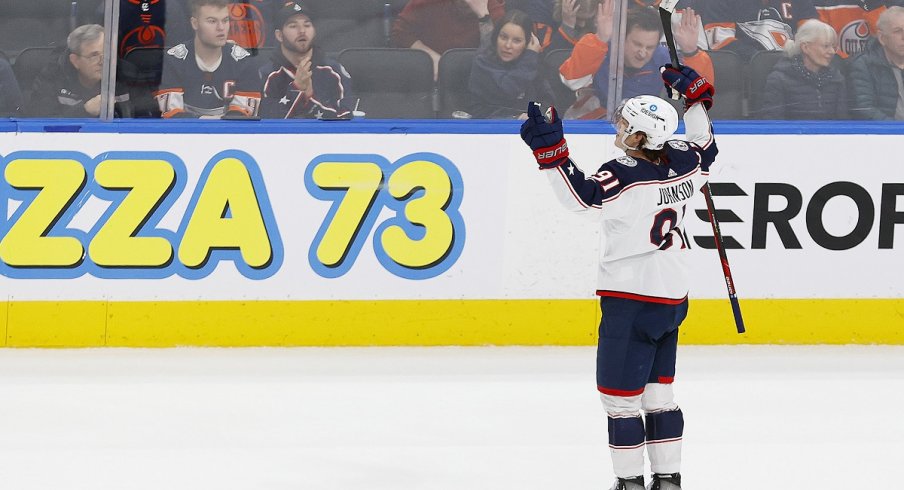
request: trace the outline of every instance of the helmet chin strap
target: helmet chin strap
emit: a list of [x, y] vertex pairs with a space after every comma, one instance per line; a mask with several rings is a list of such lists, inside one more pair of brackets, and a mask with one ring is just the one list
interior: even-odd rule
[[616, 146], [623, 150], [633, 150], [635, 151], [640, 149], [637, 147], [633, 147], [627, 144], [626, 139], [630, 135], [625, 132], [622, 135], [620, 141], [618, 138], [616, 141]]

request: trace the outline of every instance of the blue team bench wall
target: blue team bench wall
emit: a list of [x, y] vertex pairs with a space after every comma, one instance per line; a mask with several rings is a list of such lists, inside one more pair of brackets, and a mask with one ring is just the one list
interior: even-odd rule
[[[518, 134], [521, 121], [477, 120], [361, 120], [341, 121], [300, 120], [295, 121], [273, 120], [254, 121], [240, 120], [223, 121], [199, 120], [117, 120], [106, 122], [90, 119], [0, 119], [0, 132], [162, 133], [209, 134], [272, 134], [295, 133], [400, 134]], [[904, 135], [904, 121], [763, 121], [714, 121], [715, 134], [779, 134], [783, 135], [804, 134], [845, 134]], [[611, 124], [605, 121], [565, 121], [566, 134], [614, 134]]]

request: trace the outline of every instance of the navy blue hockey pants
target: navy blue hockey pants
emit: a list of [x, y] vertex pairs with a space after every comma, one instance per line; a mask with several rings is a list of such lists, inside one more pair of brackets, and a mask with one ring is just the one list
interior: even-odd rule
[[600, 392], [618, 396], [634, 396], [642, 393], [647, 383], [671, 383], [675, 375], [675, 368], [679, 326], [687, 315], [688, 307], [687, 299], [676, 305], [663, 304], [611, 297], [601, 297], [602, 318], [599, 329], [599, 339], [597, 355], [597, 384]]

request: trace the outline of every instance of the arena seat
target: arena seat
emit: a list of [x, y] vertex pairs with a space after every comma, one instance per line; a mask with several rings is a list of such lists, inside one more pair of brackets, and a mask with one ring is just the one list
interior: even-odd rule
[[378, 48], [351, 48], [340, 52], [339, 60], [352, 77], [353, 90], [360, 99], [359, 110], [364, 111], [367, 118], [434, 118], [433, 101], [433, 62], [429, 55], [423, 51], [412, 49]]
[[31, 47], [63, 46], [71, 29], [72, 2], [56, 0], [5, 0], [0, 5], [0, 34], [0, 50], [4, 51], [14, 59], [25, 49]]
[[471, 95], [468, 86], [473, 61], [477, 50], [472, 48], [457, 48], [446, 51], [440, 59], [438, 69], [438, 87], [440, 103], [439, 117], [450, 118], [454, 111], [468, 111], [471, 103]]
[[392, 13], [384, 7], [384, 2], [379, 0], [309, 0], [304, 3], [311, 11], [315, 19], [315, 24], [317, 31], [317, 44], [328, 52], [337, 53], [345, 49], [364, 47], [387, 47], [388, 27], [391, 22]]
[[749, 113], [752, 118], [758, 118], [757, 113], [762, 109], [763, 103], [763, 94], [768, 76], [772, 71], [774, 66], [780, 58], [785, 55], [783, 51], [761, 51], [753, 55], [748, 65], [748, 83], [747, 90], [749, 105]]
[[30, 95], [36, 78], [43, 68], [65, 54], [65, 50], [61, 47], [29, 47], [21, 51], [15, 59], [13, 66], [13, 70], [24, 98], [27, 101]]
[[558, 49], [549, 51], [543, 54], [543, 62], [542, 67], [543, 73], [551, 87], [555, 98], [554, 104], [560, 111], [563, 115], [567, 108], [571, 106], [576, 100], [574, 92], [562, 83], [558, 68], [571, 56], [572, 49]]
[[714, 105], [709, 112], [712, 119], [742, 119], [743, 111], [745, 92], [744, 81], [744, 67], [739, 56], [732, 52], [720, 50], [708, 52], [713, 64], [716, 90]]

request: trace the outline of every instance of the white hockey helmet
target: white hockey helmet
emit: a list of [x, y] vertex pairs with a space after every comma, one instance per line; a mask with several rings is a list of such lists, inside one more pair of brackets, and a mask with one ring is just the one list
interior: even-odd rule
[[656, 150], [661, 149], [665, 143], [677, 130], [679, 119], [677, 111], [666, 101], [658, 97], [650, 95], [640, 95], [627, 100], [617, 109], [614, 121], [616, 125], [621, 118], [627, 125], [623, 137], [642, 131], [646, 136], [645, 148]]

